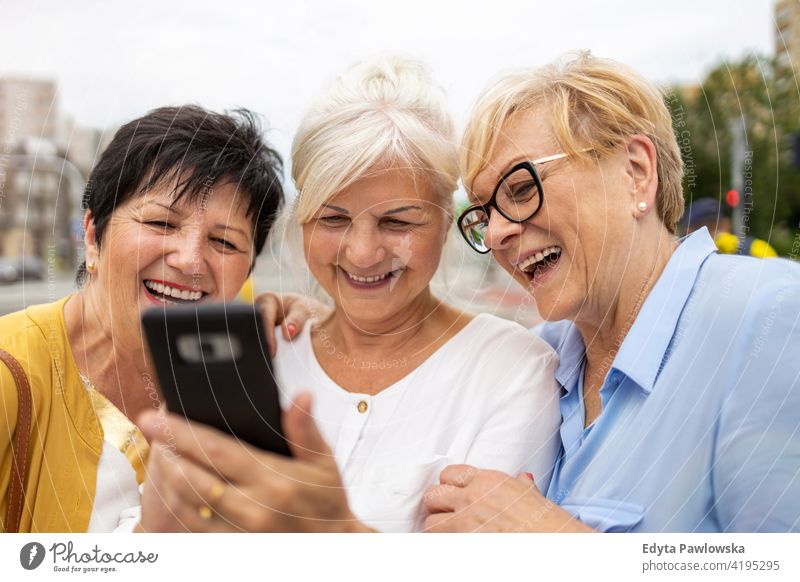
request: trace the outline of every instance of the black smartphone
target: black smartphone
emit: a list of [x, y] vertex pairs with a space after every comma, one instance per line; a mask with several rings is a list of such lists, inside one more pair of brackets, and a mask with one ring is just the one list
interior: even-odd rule
[[265, 450], [292, 456], [281, 429], [281, 411], [278, 388], [274, 376], [261, 317], [253, 306], [229, 303], [185, 307], [153, 308], [142, 314], [142, 324], [163, 397], [169, 410], [192, 420], [207, 424]]

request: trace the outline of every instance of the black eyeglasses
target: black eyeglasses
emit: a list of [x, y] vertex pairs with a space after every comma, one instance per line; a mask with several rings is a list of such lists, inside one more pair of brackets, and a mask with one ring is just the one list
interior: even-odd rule
[[515, 165], [500, 180], [494, 190], [492, 196], [486, 204], [473, 205], [465, 210], [458, 219], [458, 227], [463, 237], [474, 250], [484, 255], [491, 250], [485, 243], [485, 235], [488, 227], [491, 209], [495, 209], [506, 219], [515, 223], [521, 223], [531, 219], [543, 206], [543, 191], [541, 181], [536, 170], [537, 165], [567, 157], [568, 153], [560, 153], [531, 161], [524, 161]]

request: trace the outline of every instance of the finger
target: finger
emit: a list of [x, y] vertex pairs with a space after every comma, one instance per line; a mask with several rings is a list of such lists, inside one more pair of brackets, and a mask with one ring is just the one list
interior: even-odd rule
[[466, 491], [460, 487], [449, 484], [431, 486], [423, 496], [423, 502], [426, 509], [432, 513], [443, 513], [456, 511], [466, 504]]
[[517, 476], [517, 479], [526, 485], [536, 487], [538, 491], [538, 486], [536, 485], [534, 475], [529, 472], [524, 472]]
[[176, 504], [176, 496], [166, 484], [165, 474], [170, 475], [169, 468], [164, 466], [164, 445], [154, 441], [150, 448], [148, 464], [146, 470], [145, 481], [142, 488], [140, 529], [144, 532], [185, 532], [189, 529], [178, 516], [174, 508]]
[[[247, 482], [258, 471], [264, 469], [269, 473], [281, 475], [292, 474], [296, 460], [288, 458], [259, 449], [207, 425], [187, 420], [181, 416], [170, 413], [158, 415], [148, 411], [139, 417], [139, 426], [147, 438], [167, 445], [168, 457], [187, 456], [198, 464], [218, 474], [220, 478], [233, 483]], [[327, 448], [329, 460], [335, 465], [335, 461]]]
[[256, 305], [260, 311], [264, 324], [270, 354], [274, 358], [277, 351], [277, 345], [275, 328], [280, 323], [283, 318], [283, 311], [278, 298], [274, 294], [268, 293], [260, 294], [256, 299]]
[[267, 463], [271, 460], [256, 449], [245, 443], [206, 425], [188, 420], [181, 416], [170, 413], [163, 415], [148, 412], [139, 417], [139, 426], [148, 439], [165, 444], [169, 450], [165, 455], [174, 457], [186, 456], [198, 463], [211, 469], [224, 478], [229, 479], [239, 476], [250, 468], [256, 456], [259, 464]]
[[293, 294], [283, 294], [281, 298], [285, 316], [283, 328], [284, 337], [288, 342], [299, 336], [308, 320], [310, 320], [313, 314], [307, 299], [299, 295]]
[[246, 531], [241, 521], [246, 505], [236, 486], [223, 481], [215, 474], [184, 456], [160, 463], [159, 471], [162, 475], [161, 484], [164, 497], [169, 503], [170, 508], [186, 527], [193, 531]]
[[283, 336], [286, 341], [290, 341], [297, 336], [298, 332], [298, 328], [296, 324], [289, 322], [287, 318], [281, 328]]
[[441, 513], [433, 514], [427, 517], [424, 523], [424, 527], [423, 531], [429, 533], [449, 533], [457, 531], [455, 522], [456, 520], [455, 513]]
[[[143, 528], [149, 531], [196, 531], [237, 532], [243, 529], [212, 509], [222, 499], [215, 492], [215, 484], [219, 482], [216, 478], [193, 463], [187, 457], [165, 457], [163, 445], [156, 443], [151, 451], [153, 456], [148, 473], [149, 485], [143, 494]], [[144, 514], [154, 508], [152, 501], [148, 496], [158, 497], [159, 515], [155, 516]]]
[[440, 483], [462, 487], [470, 484], [480, 471], [478, 468], [470, 465], [458, 464], [446, 466], [440, 475]]
[[136, 421], [137, 426], [141, 429], [147, 440], [151, 442], [155, 440], [166, 441], [168, 437], [166, 433], [166, 420], [167, 410], [163, 405], [156, 409], [148, 409], [139, 416]]
[[287, 440], [296, 458], [322, 466], [335, 465], [335, 460], [331, 450], [319, 431], [312, 414], [312, 399], [309, 393], [303, 392], [296, 397], [291, 406], [284, 414], [284, 420], [283, 425]]

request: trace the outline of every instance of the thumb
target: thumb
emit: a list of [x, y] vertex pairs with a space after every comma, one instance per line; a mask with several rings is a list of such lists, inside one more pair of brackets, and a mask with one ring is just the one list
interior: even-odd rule
[[331, 450], [323, 438], [315, 423], [311, 412], [312, 400], [310, 393], [303, 392], [295, 398], [290, 408], [284, 414], [283, 423], [286, 437], [292, 451], [296, 458], [319, 465], [336, 464]]

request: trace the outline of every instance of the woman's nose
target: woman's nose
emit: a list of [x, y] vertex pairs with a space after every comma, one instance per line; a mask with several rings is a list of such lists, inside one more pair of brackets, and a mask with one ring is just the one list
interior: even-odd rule
[[343, 247], [339, 252], [343, 252], [346, 259], [352, 266], [366, 269], [379, 263], [384, 260], [386, 256], [386, 252], [379, 235], [374, 229], [366, 227], [362, 225], [353, 225], [348, 230], [343, 241]]
[[484, 241], [487, 247], [493, 250], [499, 250], [505, 248], [514, 236], [519, 236], [524, 229], [524, 224], [510, 221], [501, 214], [495, 209], [490, 210], [489, 220], [486, 231]]
[[167, 252], [166, 261], [167, 265], [179, 271], [185, 275], [194, 277], [206, 274], [208, 269], [205, 253], [207, 249], [206, 237], [200, 233], [191, 232], [174, 240], [174, 247]]

